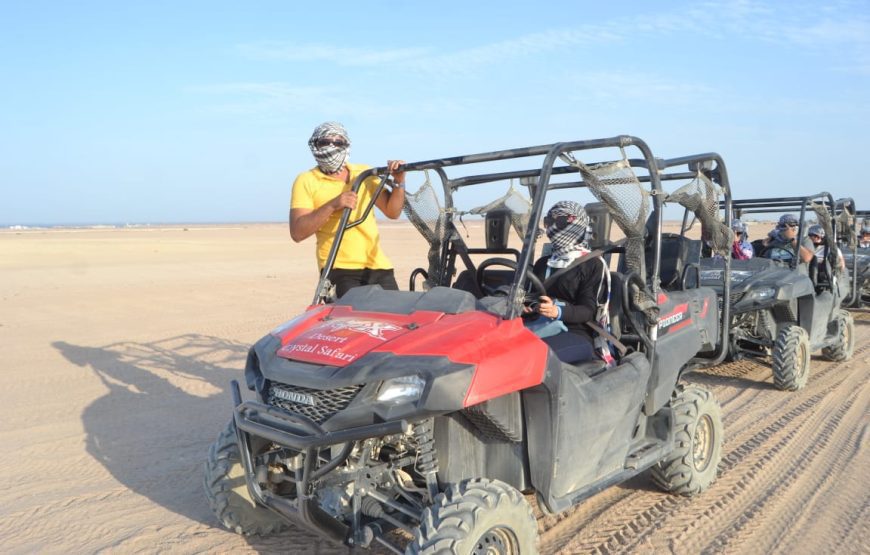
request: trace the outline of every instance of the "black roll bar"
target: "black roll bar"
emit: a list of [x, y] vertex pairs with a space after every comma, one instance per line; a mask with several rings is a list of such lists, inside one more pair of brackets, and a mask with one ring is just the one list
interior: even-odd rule
[[[659, 161], [659, 166], [662, 171], [661, 180], [680, 180], [691, 179], [697, 176], [698, 171], [702, 172], [719, 185], [723, 192], [724, 200], [720, 202], [720, 207], [724, 212], [725, 223], [730, 229], [732, 217], [732, 196], [727, 169], [722, 157], [716, 153], [705, 153], [680, 157]], [[724, 360], [729, 351], [731, 278], [730, 270], [731, 262], [731, 256], [725, 256], [724, 260], [722, 309], [720, 315], [720, 327], [721, 331], [718, 349], [712, 357], [695, 357], [688, 362], [697, 367], [709, 367], [718, 365]], [[690, 171], [666, 173], [666, 169], [687, 165]], [[685, 210], [680, 234], [684, 234], [687, 227], [688, 210]], [[696, 268], [698, 275], [698, 283], [700, 286], [700, 271]]]
[[[640, 138], [623, 135], [606, 139], [557, 143], [551, 146], [543, 162], [538, 181], [533, 187], [532, 211], [523, 244], [523, 249], [517, 264], [519, 269], [529, 267], [534, 250], [537, 237], [537, 222], [542, 218], [543, 204], [546, 193], [550, 190], [549, 183], [555, 162], [560, 155], [571, 152], [601, 148], [634, 146], [640, 150], [649, 167], [656, 168], [656, 162], [649, 147]], [[657, 171], [652, 171], [650, 175], [654, 213], [656, 217], [656, 226], [659, 231], [654, 239], [654, 266], [650, 273], [653, 295], [658, 294], [658, 282], [661, 244], [662, 190]], [[524, 289], [526, 277], [525, 272], [517, 272], [517, 277], [510, 290], [508, 312], [505, 317], [510, 319], [519, 316], [519, 305], [513, 302]]]

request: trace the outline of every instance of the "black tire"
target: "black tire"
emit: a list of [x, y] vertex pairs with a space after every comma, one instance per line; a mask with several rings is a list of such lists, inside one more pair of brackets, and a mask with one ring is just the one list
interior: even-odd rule
[[218, 437], [211, 447], [204, 468], [204, 486], [209, 505], [224, 526], [241, 535], [259, 535], [263, 536], [277, 533], [287, 528], [288, 524], [272, 511], [255, 503], [249, 494], [240, 455], [234, 422], [230, 421], [227, 427]]
[[667, 457], [652, 468], [651, 474], [655, 483], [665, 491], [684, 496], [695, 495], [707, 489], [716, 477], [721, 455], [723, 435], [723, 427], [720, 407], [712, 393], [701, 387], [692, 385], [678, 392], [673, 401], [675, 448]]
[[838, 327], [838, 335], [835, 343], [829, 347], [822, 349], [822, 355], [832, 361], [840, 362], [848, 360], [852, 357], [854, 350], [854, 321], [852, 315], [844, 310], [838, 310], [836, 314], [836, 319], [839, 320]]
[[474, 479], [450, 486], [444, 493], [437, 495], [434, 503], [423, 512], [421, 524], [413, 541], [406, 547], [406, 554], [420, 555], [449, 554], [537, 554], [537, 525], [531, 508], [521, 493], [514, 488], [498, 480]]
[[805, 330], [797, 325], [791, 324], [783, 327], [779, 333], [774, 345], [772, 370], [774, 384], [779, 390], [794, 391], [801, 389], [806, 385], [810, 371], [810, 365], [811, 355], [808, 336]]

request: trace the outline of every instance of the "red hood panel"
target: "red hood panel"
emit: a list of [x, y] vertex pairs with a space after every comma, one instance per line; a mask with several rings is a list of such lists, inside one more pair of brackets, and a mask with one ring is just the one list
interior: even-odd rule
[[492, 398], [540, 384], [543, 380], [548, 354], [547, 345], [524, 327], [521, 319], [505, 320], [480, 310], [448, 316], [440, 312], [418, 311], [408, 315], [370, 312], [355, 312], [348, 306], [310, 307], [305, 314], [273, 330], [272, 334], [280, 338], [282, 346], [276, 354], [283, 358], [329, 366], [344, 367], [370, 352], [391, 353], [397, 356], [444, 356], [454, 363], [475, 365], [475, 374], [471, 385], [465, 395], [463, 406], [470, 406]]
[[349, 307], [340, 306], [333, 309], [329, 316], [306, 327], [301, 333], [296, 334], [290, 329], [288, 335], [294, 335], [286, 341], [282, 340], [282, 347], [276, 352], [279, 357], [317, 364], [342, 367], [396, 338], [412, 332], [439, 319], [442, 313], [418, 311], [410, 315], [363, 312], [355, 312]]

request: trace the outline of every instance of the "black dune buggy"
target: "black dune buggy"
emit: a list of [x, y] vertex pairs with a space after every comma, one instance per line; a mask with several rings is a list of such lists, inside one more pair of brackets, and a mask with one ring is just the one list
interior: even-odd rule
[[[781, 199], [732, 200], [726, 173], [722, 165], [709, 164], [704, 173], [709, 194], [702, 205], [686, 201], [681, 189], [668, 196], [668, 201], [680, 204], [686, 208], [680, 233], [670, 238], [671, 244], [662, 260], [665, 267], [670, 259], [676, 259], [677, 275], [666, 287], [678, 290], [699, 285], [715, 288], [720, 294], [720, 309], [727, 317], [729, 333], [719, 342], [728, 344], [728, 360], [736, 360], [745, 357], [770, 357], [774, 384], [778, 389], [794, 391], [806, 385], [810, 370], [811, 353], [818, 350], [830, 360], [848, 360], [852, 355], [854, 340], [854, 325], [851, 315], [841, 308], [852, 300], [849, 274], [841, 270], [838, 257], [838, 232], [842, 232], [855, 206], [841, 200], [838, 205], [828, 193]], [[755, 256], [747, 260], [731, 260], [731, 217], [743, 218], [766, 214], [776, 218], [785, 211], [796, 214], [799, 221], [798, 237], [805, 237], [810, 215], [826, 232], [820, 259], [815, 257], [808, 263], [801, 263], [797, 256], [786, 262], [767, 259], [762, 237], [753, 241]], [[701, 239], [688, 239], [685, 234], [696, 220], [701, 220]], [[721, 362], [717, 352], [700, 354], [715, 363]], [[721, 239], [723, 233], [729, 237], [723, 250]], [[710, 203], [718, 197], [723, 197], [718, 203]], [[666, 171], [662, 179], [670, 179]], [[665, 166], [679, 165], [665, 162]]]
[[[250, 349], [245, 370], [246, 383], [257, 399], [243, 401], [236, 381], [231, 384], [235, 404], [229, 425], [212, 446], [205, 467], [205, 489], [212, 509], [224, 525], [240, 534], [270, 534], [296, 523], [336, 542], [356, 547], [380, 546], [406, 553], [536, 553], [536, 521], [524, 494], [535, 494], [543, 511], [560, 512], [607, 487], [650, 469], [653, 480], [667, 491], [683, 495], [699, 493], [714, 480], [721, 454], [722, 428], [719, 406], [709, 390], [680, 382], [682, 372], [697, 362], [696, 353], [715, 351], [720, 326], [715, 291], [704, 287], [672, 292], [658, 288], [662, 194], [654, 159], [646, 143], [628, 135], [607, 139], [561, 143], [405, 164], [409, 181], [426, 179], [416, 194], [407, 196], [406, 215], [429, 243], [428, 261], [410, 275], [409, 291], [385, 291], [376, 286], [359, 287], [334, 300], [327, 279], [322, 277], [309, 310], [273, 330]], [[600, 360], [574, 365], [562, 363], [540, 338], [523, 325], [523, 303], [546, 293], [544, 285], [530, 270], [539, 236], [537, 223], [551, 198], [591, 194], [591, 245], [622, 270], [610, 273], [610, 317], [617, 364], [610, 367]], [[485, 205], [466, 211], [457, 202], [490, 194], [497, 185], [511, 184], [508, 193]], [[484, 216], [484, 241], [467, 242], [463, 217]], [[326, 269], [330, 268], [344, 231], [356, 225], [345, 211]], [[364, 172], [352, 186], [375, 174], [386, 187], [385, 167]], [[613, 242], [610, 233], [614, 220], [626, 238]], [[469, 166], [485, 164], [486, 172], [468, 173]], [[513, 188], [513, 179], [529, 190], [527, 195]], [[440, 191], [430, 184], [429, 174], [437, 175]]]
[[838, 235], [848, 268], [852, 276], [852, 287], [853, 295], [851, 299], [843, 304], [851, 308], [860, 308], [870, 303], [870, 247], [861, 247], [857, 237], [861, 235], [861, 230], [870, 228], [870, 211], [854, 210], [854, 223], [851, 228]]

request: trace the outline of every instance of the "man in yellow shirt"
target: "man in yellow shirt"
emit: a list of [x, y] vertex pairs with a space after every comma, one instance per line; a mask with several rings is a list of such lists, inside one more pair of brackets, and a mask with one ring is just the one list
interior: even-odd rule
[[[329, 254], [344, 208], [352, 208], [350, 221], [355, 221], [361, 217], [379, 184], [380, 178], [373, 176], [362, 183], [357, 193], [350, 191], [355, 178], [370, 167], [362, 164], [351, 164], [347, 162], [351, 143], [344, 127], [338, 122], [325, 122], [315, 129], [308, 143], [317, 163], [316, 167], [298, 175], [293, 185], [290, 207], [289, 223], [291, 238], [297, 243], [315, 234], [318, 268], [322, 272]], [[361, 224], [346, 231], [329, 276], [330, 281], [336, 286], [336, 293], [339, 298], [350, 288], [361, 285], [378, 284], [385, 289], [398, 289], [392, 265], [380, 247], [378, 230], [373, 210]], [[391, 160], [386, 164], [394, 181], [392, 191], [384, 189], [375, 201], [375, 205], [390, 219], [397, 219], [402, 212], [405, 196], [404, 190], [405, 172], [396, 171], [405, 161]]]

